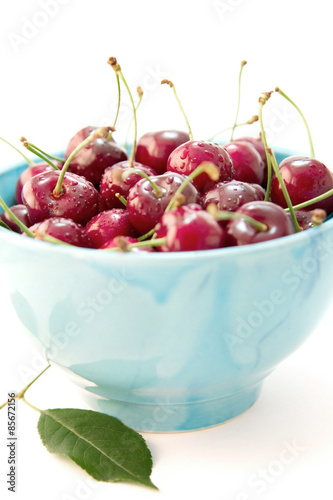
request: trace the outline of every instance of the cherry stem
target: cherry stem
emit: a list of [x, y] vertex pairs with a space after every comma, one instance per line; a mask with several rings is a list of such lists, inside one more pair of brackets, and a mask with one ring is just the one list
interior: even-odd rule
[[206, 173], [213, 181], [218, 181], [219, 177], [219, 172], [215, 164], [211, 162], [204, 161], [192, 172], [189, 174], [176, 191], [165, 210], [167, 212], [176, 206], [184, 203], [185, 199], [181, 202], [180, 196], [185, 187], [194, 179], [201, 174]]
[[237, 125], [238, 116], [240, 107], [241, 87], [241, 81], [243, 69], [244, 67], [247, 63], [247, 61], [243, 60], [242, 62], [241, 60], [241, 65], [239, 73], [238, 86], [238, 100], [236, 114], [234, 124], [232, 128], [232, 134], [231, 132], [230, 142], [233, 140], [234, 132]]
[[261, 138], [264, 145], [266, 155], [267, 167], [267, 180], [266, 191], [264, 200], [269, 202], [270, 196], [271, 185], [272, 179], [272, 174], [271, 157], [269, 153], [269, 149], [263, 124], [263, 119], [262, 115], [263, 107], [273, 92], [265, 92], [260, 96], [259, 101], [259, 120], [261, 131]]
[[142, 235], [136, 239], [138, 239], [138, 241], [143, 241], [150, 237], [153, 237], [155, 233], [155, 228], [152, 229], [143, 235]]
[[78, 152], [88, 145], [96, 139], [101, 138], [109, 138], [110, 131], [114, 131], [113, 127], [101, 127], [95, 129], [91, 134], [76, 147], [68, 157], [65, 162], [59, 176], [57, 183], [53, 192], [53, 197], [60, 197], [62, 194], [62, 186], [64, 177], [69, 167], [71, 162]]
[[275, 90], [277, 92], [284, 97], [287, 101], [293, 105], [300, 115], [305, 125], [308, 137], [310, 149], [310, 153], [311, 157], [315, 158], [315, 154], [314, 150], [313, 143], [309, 127], [306, 119], [304, 115], [300, 109], [295, 103], [295, 102], [288, 97], [279, 87], [276, 87]]
[[21, 155], [29, 166], [34, 166], [35, 164], [35, 162], [27, 157], [27, 156], [22, 153], [22, 151], [21, 151], [4, 138], [0, 137], [0, 141], [1, 140], [11, 147]]
[[223, 133], [233, 129], [233, 128], [237, 128], [242, 126], [249, 125], [258, 121], [259, 119], [258, 115], [254, 115], [247, 121], [239, 124], [233, 125], [235, 126], [230, 126], [218, 132], [209, 138], [208, 141], [212, 141], [215, 137]]
[[219, 221], [226, 220], [243, 220], [247, 222], [253, 226], [256, 230], [260, 232], [264, 232], [268, 229], [267, 225], [245, 214], [235, 213], [237, 212], [232, 212], [224, 210], [218, 210], [217, 206], [213, 203], [210, 203], [207, 208], [207, 212], [211, 214], [215, 219]]
[[127, 207], [127, 201], [120, 193], [116, 193], [115, 196], [122, 202], [125, 207]]
[[117, 108], [115, 118], [113, 125], [113, 129], [114, 128], [116, 127], [116, 123], [119, 115], [121, 98], [121, 91], [119, 74], [116, 71], [116, 79], [117, 83], [118, 97]]
[[12, 231], [12, 229], [4, 222], [0, 219], [0, 227], [2, 227], [8, 230]]
[[134, 168], [132, 167], [128, 167], [130, 168], [124, 170], [122, 174], [122, 179], [125, 180], [130, 176], [133, 172], [139, 175], [150, 183], [154, 190], [156, 197], [162, 197], [163, 195], [163, 190], [159, 188], [157, 184], [153, 181], [151, 179], [148, 175], [139, 169]]
[[131, 103], [133, 112], [134, 128], [134, 136], [133, 143], [129, 159], [129, 167], [132, 168], [133, 166], [136, 148], [137, 136], [137, 126], [136, 109], [132, 94], [128, 85], [124, 77], [122, 72], [121, 67], [118, 63], [116, 57], [109, 57], [108, 63], [120, 77], [128, 93]]
[[126, 245], [124, 248], [118, 247], [116, 247], [108, 249], [110, 251], [125, 251], [125, 252], [129, 251], [134, 248], [147, 247], [147, 246], [152, 247], [160, 246], [166, 243], [167, 237], [162, 237], [164, 238], [157, 238], [149, 240], [144, 241], [140, 241]]
[[[311, 199], [301, 203], [293, 206], [293, 210], [296, 210], [305, 208], [313, 204], [321, 201], [331, 196], [333, 196], [333, 188], [324, 193]], [[285, 209], [286, 211], [290, 211], [289, 207]]]
[[23, 232], [29, 237], [31, 238], [35, 238], [35, 234], [17, 217], [7, 205], [3, 199], [4, 198], [0, 197], [0, 205], [13, 221], [21, 230]]
[[[50, 160], [49, 156], [47, 156], [40, 150], [30, 143], [23, 137], [20, 139], [24, 147], [29, 151], [33, 153], [41, 159], [47, 163], [55, 170], [61, 170]], [[64, 160], [59, 160], [62, 161]]]
[[21, 138], [21, 142], [25, 141], [29, 144], [28, 145], [33, 148], [47, 157], [52, 159], [56, 161], [62, 162], [63, 164], [64, 160], [64, 159], [50, 154], [45, 152], [41, 149], [35, 145], [25, 139], [26, 138]]
[[51, 365], [50, 364], [45, 368], [26, 386], [20, 391], [12, 398], [8, 400], [0, 406], [0, 410], [1, 409], [8, 405], [8, 403], [12, 401], [14, 399], [22, 399], [30, 406], [34, 409], [38, 411], [41, 411], [26, 401], [24, 397], [27, 390], [45, 373], [47, 369], [49, 369]]
[[[141, 87], [137, 87], [137, 92], [139, 97], [138, 101], [136, 105], [136, 114], [141, 103], [143, 96], [143, 91]], [[127, 149], [128, 139], [129, 132], [134, 119], [133, 115], [132, 117], [126, 134], [126, 137], [124, 143], [124, 148]]]
[[187, 116], [184, 110], [180, 100], [177, 93], [174, 85], [172, 81], [165, 79], [164, 78], [161, 82], [161, 84], [165, 84], [169, 85], [170, 88], [172, 88], [173, 92], [186, 123], [190, 140], [193, 140], [193, 135]]

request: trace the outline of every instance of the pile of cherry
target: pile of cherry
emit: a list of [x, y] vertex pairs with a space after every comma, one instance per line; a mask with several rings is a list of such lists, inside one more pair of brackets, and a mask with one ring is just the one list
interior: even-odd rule
[[[182, 251], [212, 249], [226, 246], [250, 244], [289, 235], [295, 231], [281, 187], [275, 175], [272, 180], [269, 201], [265, 201], [265, 190], [267, 179], [267, 161], [265, 149], [260, 139], [245, 137], [234, 140], [224, 145], [205, 141], [189, 140], [188, 133], [177, 131], [162, 131], [143, 135], [138, 141], [135, 153], [135, 161], [128, 160], [125, 150], [110, 137], [110, 130], [106, 128], [86, 127], [78, 132], [70, 141], [66, 149], [64, 163], [58, 162], [58, 171], [46, 163], [38, 163], [25, 169], [18, 179], [15, 193], [17, 204], [10, 209], [37, 239], [47, 239], [45, 235], [71, 245], [99, 249], [120, 249], [124, 251]], [[333, 188], [333, 175], [323, 164], [314, 158], [294, 156], [284, 159], [279, 167], [293, 204], [296, 205], [321, 195]], [[314, 226], [318, 214], [333, 212], [333, 195], [304, 209], [295, 211], [301, 230]], [[73, 157], [59, 187], [59, 180], [65, 161], [80, 143], [88, 138], [90, 142]], [[23, 232], [5, 211], [0, 218], [14, 231]]]

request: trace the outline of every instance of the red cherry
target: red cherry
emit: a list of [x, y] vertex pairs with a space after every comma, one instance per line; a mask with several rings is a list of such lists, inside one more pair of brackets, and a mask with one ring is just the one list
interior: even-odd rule
[[257, 151], [260, 155], [266, 167], [267, 167], [267, 159], [266, 154], [265, 147], [261, 139], [249, 136], [243, 136], [245, 137], [241, 137], [234, 139], [233, 138], [233, 142], [238, 141], [245, 142], [243, 141], [250, 143]]
[[22, 204], [22, 190], [25, 183], [32, 177], [46, 171], [52, 171], [53, 169], [48, 163], [40, 163], [28, 167], [22, 172], [17, 180], [16, 184], [15, 193], [15, 198], [18, 204]]
[[43, 236], [48, 235], [58, 239], [59, 240], [74, 246], [91, 248], [91, 244], [88, 237], [85, 233], [83, 226], [80, 225], [69, 219], [61, 217], [52, 217], [41, 222], [35, 224], [29, 228], [36, 236], [36, 239], [43, 240]]
[[126, 236], [136, 236], [137, 234], [130, 221], [129, 213], [125, 210], [117, 208], [101, 212], [92, 218], [89, 223], [85, 227], [85, 232], [90, 239], [94, 248], [100, 248], [107, 242], [119, 235]]
[[99, 193], [90, 182], [83, 177], [69, 172], [65, 174], [62, 187], [62, 194], [59, 196], [54, 196], [54, 191], [61, 171], [52, 170], [36, 175], [26, 182], [23, 188], [22, 194], [23, 202], [27, 209], [31, 223], [34, 224], [54, 216], [68, 218], [79, 224], [84, 225], [95, 215], [99, 212], [100, 200]]
[[[187, 177], [171, 172], [167, 172], [158, 176], [151, 176], [150, 178], [160, 190], [160, 194], [158, 195], [149, 181], [143, 178], [133, 186], [130, 191], [127, 200], [127, 209], [129, 213], [131, 222], [140, 234], [144, 234], [153, 229], [161, 217], [175, 193]], [[183, 204], [196, 203], [198, 200], [198, 192], [191, 182], [184, 189], [182, 193], [183, 200]]]
[[[330, 170], [321, 162], [314, 158], [299, 156], [292, 156], [284, 159], [279, 166], [279, 170], [283, 179], [293, 205], [297, 205], [322, 194], [333, 188], [333, 176]], [[285, 199], [277, 177], [273, 176], [271, 188], [271, 201], [285, 208], [287, 207]], [[321, 201], [307, 207], [307, 209], [322, 208], [329, 214], [333, 212], [333, 195]]]
[[157, 174], [163, 174], [167, 169], [167, 163], [170, 153], [180, 145], [188, 141], [189, 141], [189, 134], [186, 132], [174, 130], [162, 130], [164, 131], [149, 132], [144, 134], [138, 141], [135, 156], [136, 161], [140, 162], [153, 168]]
[[163, 252], [188, 251], [192, 251], [214, 249], [223, 246], [224, 242], [224, 231], [215, 219], [211, 215], [196, 204], [189, 204], [189, 205], [178, 207], [164, 213], [156, 227], [156, 238], [166, 238], [165, 243], [158, 249]]
[[[26, 207], [22, 204], [18, 204], [11, 207], [10, 208], [10, 209], [17, 218], [27, 227], [31, 225], [30, 221]], [[0, 215], [0, 220], [1, 220], [13, 231], [20, 234], [22, 233], [22, 231], [6, 212], [2, 212]]]
[[[69, 171], [83, 176], [88, 180], [93, 183], [95, 187], [99, 187], [102, 175], [106, 168], [116, 163], [127, 159], [127, 155], [125, 150], [113, 140], [108, 141], [106, 138], [97, 138], [80, 151], [79, 151], [70, 164]], [[74, 149], [94, 131], [99, 127], [88, 126], [77, 132], [71, 139], [65, 150], [65, 159], [67, 159]]]
[[[233, 180], [234, 172], [231, 158], [226, 150], [220, 145], [215, 143], [193, 140], [185, 143], [179, 146], [170, 154], [167, 166], [167, 170], [171, 172], [176, 172], [184, 175], [188, 175], [192, 172], [204, 161], [214, 163], [218, 169], [220, 182]], [[197, 188], [199, 192], [203, 193], [210, 189], [218, 181], [213, 181], [206, 173], [202, 173], [193, 180], [193, 185]]]
[[[128, 160], [117, 163], [112, 166], [107, 168], [103, 173], [100, 185], [101, 205], [103, 210], [114, 208], [124, 208], [124, 206], [117, 196], [118, 193], [126, 199], [130, 189], [143, 177], [136, 173], [135, 171], [125, 179], [122, 178], [122, 173], [131, 167]], [[149, 176], [152, 175], [156, 175], [155, 169], [137, 162], [134, 162], [132, 166], [133, 168], [141, 170]]]
[[265, 164], [257, 150], [248, 142], [237, 140], [224, 145], [231, 158], [234, 169], [234, 179], [245, 182], [263, 185], [266, 177], [266, 168]]
[[265, 225], [267, 229], [260, 231], [249, 222], [243, 219], [234, 219], [229, 221], [226, 227], [226, 231], [228, 236], [228, 245], [243, 245], [256, 243], [278, 238], [292, 234], [294, 232], [291, 220], [287, 213], [279, 206], [269, 201], [254, 201], [242, 205], [235, 213], [248, 216]]

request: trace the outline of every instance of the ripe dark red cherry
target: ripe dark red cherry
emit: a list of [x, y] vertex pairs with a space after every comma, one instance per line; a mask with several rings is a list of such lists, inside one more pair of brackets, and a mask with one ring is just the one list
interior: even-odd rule
[[222, 247], [225, 240], [224, 231], [215, 219], [211, 215], [196, 204], [187, 205], [172, 209], [164, 214], [156, 226], [156, 238], [166, 238], [165, 242], [162, 246], [158, 247], [160, 251], [165, 252], [207, 250]]
[[133, 168], [138, 169], [145, 173], [149, 176], [156, 175], [155, 169], [137, 162], [133, 163], [132, 167], [129, 164], [128, 160], [117, 163], [112, 166], [107, 168], [103, 173], [100, 185], [101, 205], [103, 210], [115, 208], [124, 208], [123, 204], [116, 195], [120, 193], [126, 200], [130, 189], [143, 177], [134, 171], [124, 180], [122, 177], [123, 171]]
[[265, 164], [257, 150], [249, 142], [237, 140], [224, 145], [231, 158], [234, 169], [234, 179], [245, 182], [263, 185], [266, 177], [266, 168]]
[[85, 227], [85, 232], [91, 241], [94, 248], [100, 248], [107, 242], [119, 235], [135, 237], [137, 234], [130, 221], [129, 213], [123, 209], [112, 209], [101, 212], [92, 218], [90, 222]]
[[[252, 184], [240, 181], [232, 180], [231, 182], [219, 183], [208, 191], [205, 194], [202, 199], [202, 206], [206, 209], [210, 203], [214, 203], [219, 210], [235, 211], [246, 203], [253, 201], [263, 201], [265, 197], [265, 190], [258, 184]], [[221, 221], [222, 225], [226, 225], [227, 221]]]
[[71, 219], [75, 222], [84, 226], [91, 218], [99, 212], [100, 202], [100, 197], [98, 192], [90, 182], [83, 177], [70, 172], [66, 172], [62, 186], [62, 194], [59, 196], [54, 196], [54, 191], [61, 171], [52, 170], [37, 175], [29, 179], [25, 184], [23, 188], [22, 195], [23, 202], [27, 209], [31, 223], [35, 224], [51, 217], [63, 217]]
[[256, 201], [242, 205], [235, 213], [248, 216], [266, 225], [266, 230], [260, 231], [256, 228], [248, 221], [241, 219], [230, 220], [226, 226], [226, 230], [228, 237], [228, 245], [243, 245], [256, 243], [278, 238], [292, 234], [294, 231], [291, 220], [287, 213], [279, 206], [269, 201]]
[[[149, 178], [155, 183], [160, 190], [160, 195], [156, 193], [151, 183], [147, 179], [142, 179], [133, 186], [130, 191], [127, 200], [127, 209], [129, 213], [131, 222], [140, 234], [145, 234], [155, 227], [168, 205], [174, 194], [184, 181], [186, 177], [177, 173], [167, 172], [158, 176], [153, 176]], [[193, 184], [189, 183], [182, 192], [183, 204], [196, 203], [198, 200], [198, 192]]]
[[[80, 151], [79, 151], [70, 164], [69, 171], [83, 176], [98, 188], [104, 171], [108, 167], [116, 163], [127, 159], [126, 150], [116, 143], [113, 139], [109, 141], [104, 138], [97, 138]], [[94, 131], [99, 127], [88, 126], [82, 129], [74, 135], [67, 145], [65, 152], [65, 159], [67, 159], [74, 149]]]
[[157, 174], [163, 174], [167, 169], [167, 163], [170, 153], [180, 145], [188, 141], [189, 141], [189, 134], [186, 132], [175, 130], [162, 130], [164, 131], [149, 132], [144, 134], [138, 141], [135, 156], [136, 161], [140, 162], [153, 168]]
[[35, 224], [29, 228], [36, 236], [36, 239], [44, 240], [43, 236], [48, 235], [58, 239], [59, 240], [74, 246], [91, 248], [91, 244], [87, 235], [85, 234], [83, 226], [80, 225], [69, 219], [61, 217], [53, 217]]
[[245, 137], [241, 137], [234, 139], [233, 138], [233, 142], [238, 141], [245, 142], [243, 141], [250, 143], [257, 151], [260, 155], [266, 167], [267, 165], [267, 160], [265, 148], [263, 143], [261, 139], [249, 136], [243, 136]]
[[[26, 207], [22, 204], [16, 204], [18, 205], [11, 206], [10, 209], [17, 218], [27, 227], [31, 225], [30, 221]], [[0, 220], [1, 220], [14, 232], [22, 234], [22, 230], [19, 227], [11, 218], [6, 212], [2, 212], [0, 215]]]
[[53, 169], [48, 163], [39, 163], [35, 165], [27, 167], [20, 175], [16, 183], [15, 194], [15, 198], [18, 204], [22, 204], [22, 190], [25, 183], [32, 177], [46, 171], [52, 171]]
[[[226, 150], [220, 145], [215, 143], [200, 141], [188, 141], [175, 149], [170, 155], [168, 161], [167, 170], [171, 172], [176, 172], [184, 175], [188, 175], [192, 172], [203, 162], [210, 162], [215, 164], [219, 172], [219, 182], [228, 181], [232, 180], [234, 176], [234, 171], [231, 158]], [[197, 188], [199, 192], [203, 193], [209, 190], [218, 181], [213, 181], [206, 173], [202, 173], [193, 180], [193, 185]]]
[[[293, 205], [297, 205], [322, 194], [333, 188], [333, 176], [330, 170], [321, 162], [314, 158], [299, 156], [292, 156], [284, 159], [280, 164], [279, 169]], [[275, 175], [272, 180], [271, 191], [271, 201], [285, 208], [287, 207], [285, 199], [277, 177]], [[314, 208], [322, 208], [329, 214], [333, 212], [333, 195], [306, 208], [310, 210]]]

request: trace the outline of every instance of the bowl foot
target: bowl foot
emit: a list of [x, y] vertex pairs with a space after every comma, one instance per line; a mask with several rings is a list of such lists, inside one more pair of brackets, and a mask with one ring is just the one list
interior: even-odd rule
[[262, 387], [262, 381], [257, 384], [230, 395], [210, 400], [181, 403], [147, 403], [143, 404], [109, 399], [100, 399], [94, 395], [85, 390], [84, 397], [86, 401], [94, 410], [109, 414], [118, 418], [127, 425], [136, 430], [146, 432], [177, 432], [197, 430], [214, 426], [228, 421], [242, 414], [254, 404], [258, 398]]

